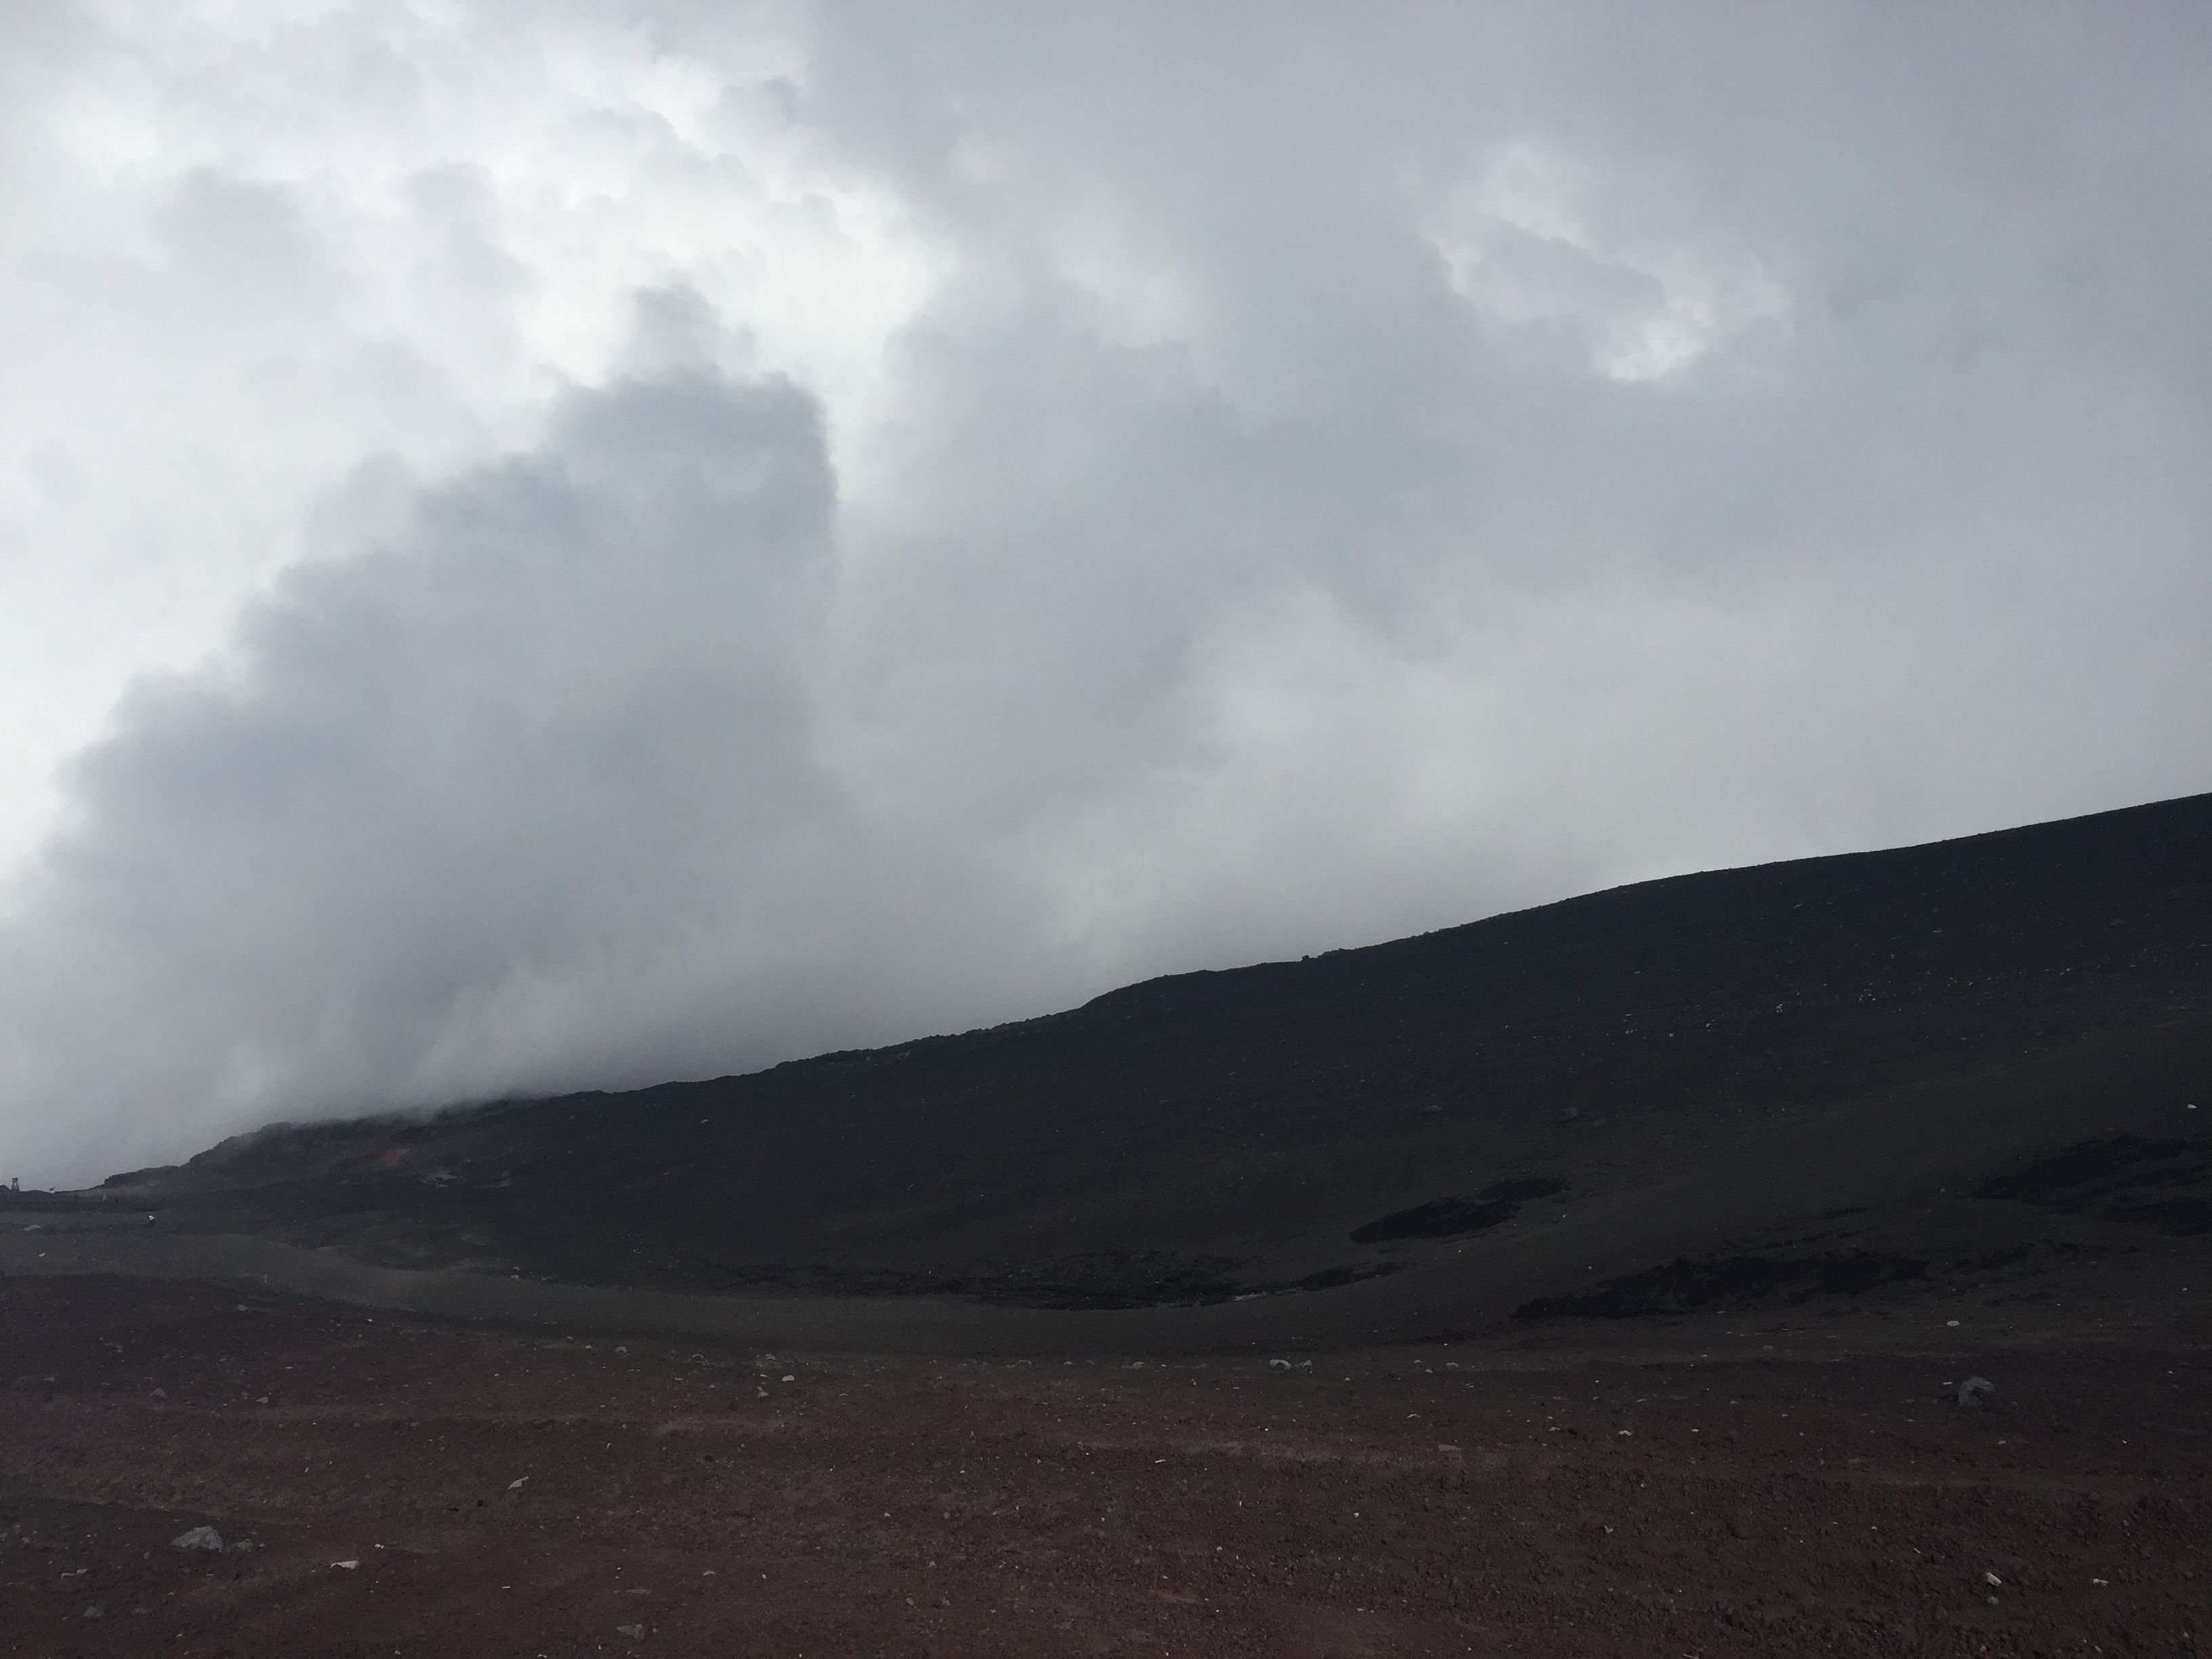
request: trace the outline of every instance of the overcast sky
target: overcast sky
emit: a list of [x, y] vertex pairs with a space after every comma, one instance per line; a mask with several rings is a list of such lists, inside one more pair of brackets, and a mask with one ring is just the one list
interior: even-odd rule
[[1366, 943], [1663, 872], [1932, 839], [2212, 787], [2212, 14], [2201, 6], [1094, 3], [732, 5], [113, 0], [0, 9], [0, 1178], [76, 1184], [276, 1119], [697, 1075], [1044, 1012], [1143, 975]]

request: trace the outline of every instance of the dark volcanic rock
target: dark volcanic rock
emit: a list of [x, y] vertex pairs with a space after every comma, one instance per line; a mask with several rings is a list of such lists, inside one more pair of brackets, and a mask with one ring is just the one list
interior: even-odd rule
[[2212, 1162], [2203, 1142], [2146, 1139], [2123, 1134], [2109, 1134], [2086, 1140], [2033, 1161], [2016, 1173], [1985, 1181], [1978, 1189], [1978, 1197], [2014, 1200], [2060, 1213], [2090, 1214], [2183, 1235], [2212, 1233]]
[[1524, 1201], [1566, 1191], [1569, 1182], [1558, 1178], [1534, 1178], [1492, 1183], [1473, 1199], [1444, 1198], [1385, 1216], [1354, 1230], [1350, 1236], [1354, 1242], [1365, 1243], [1401, 1239], [1452, 1237], [1483, 1231], [1512, 1218]]
[[1588, 1294], [1532, 1300], [1516, 1311], [1516, 1319], [1531, 1320], [1560, 1316], [1627, 1318], [1717, 1307], [1741, 1308], [1777, 1295], [1796, 1304], [1819, 1295], [1861, 1295], [1880, 1286], [1925, 1277], [1928, 1264], [1923, 1261], [1854, 1252], [1825, 1256], [1780, 1260], [1744, 1256], [1711, 1261], [1678, 1261], [1611, 1282]]

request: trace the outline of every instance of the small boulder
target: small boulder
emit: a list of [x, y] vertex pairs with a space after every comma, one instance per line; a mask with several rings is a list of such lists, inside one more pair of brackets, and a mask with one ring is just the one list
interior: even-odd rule
[[196, 1549], [220, 1553], [225, 1549], [224, 1541], [218, 1531], [210, 1526], [203, 1525], [188, 1530], [172, 1540], [172, 1547], [179, 1549]]
[[1972, 1376], [1958, 1385], [1956, 1395], [1958, 1404], [1963, 1409], [1981, 1409], [1996, 1393], [1995, 1385], [1987, 1379], [1978, 1376]]
[[647, 1627], [643, 1623], [619, 1625], [615, 1628], [618, 1633], [634, 1641], [642, 1640], [646, 1633]]

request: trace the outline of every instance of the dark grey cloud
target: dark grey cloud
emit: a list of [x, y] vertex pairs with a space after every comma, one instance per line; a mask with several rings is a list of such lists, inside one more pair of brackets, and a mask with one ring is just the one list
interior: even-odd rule
[[[2205, 787], [2210, 708], [2212, 328], [2195, 293], [2212, 240], [2194, 185], [2212, 158], [2212, 31], [2194, 9], [1954, 9], [908, 6], [763, 14], [583, 7], [374, 47], [434, 110], [439, 55], [536, 45], [544, 59], [480, 106], [535, 123], [558, 167], [422, 125], [383, 220], [323, 180], [212, 161], [167, 191], [208, 270], [289, 268], [301, 330], [367, 339], [342, 296], [378, 289], [404, 221], [416, 300], [380, 301], [400, 402], [451, 435], [380, 460], [396, 416], [313, 428], [329, 456], [294, 560], [206, 665], [143, 680], [70, 775], [67, 815], [17, 886], [0, 967], [0, 1147], [69, 1176], [192, 1146], [252, 1118], [716, 1072], [828, 1047], [1035, 1012], [1142, 974], [1364, 941], [1667, 871], [1964, 832]], [[240, 334], [215, 280], [144, 292]], [[363, 12], [330, 15], [314, 61], [343, 63]], [[210, 440], [237, 449], [261, 428], [239, 416]]]
[[[885, 916], [937, 930], [924, 869], [859, 819], [815, 752], [823, 617], [831, 596], [834, 489], [815, 401], [789, 384], [735, 385], [698, 370], [572, 395], [536, 449], [431, 487], [372, 466], [324, 517], [374, 539], [289, 576], [245, 615], [225, 665], [143, 683], [74, 773], [76, 821], [23, 893], [0, 984], [31, 1064], [10, 1081], [34, 1098], [80, 1101], [108, 1159], [171, 1149], [252, 1113], [416, 1103], [580, 1081], [633, 1084], [895, 1029], [915, 997], [941, 1017], [945, 996], [902, 961]], [[67, 1121], [24, 1139], [69, 1147], [82, 1133]]]

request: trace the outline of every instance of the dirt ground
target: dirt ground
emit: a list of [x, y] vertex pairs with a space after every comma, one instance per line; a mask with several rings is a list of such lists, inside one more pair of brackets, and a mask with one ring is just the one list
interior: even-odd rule
[[[1613, 1326], [1537, 1353], [1438, 1347], [1293, 1364], [826, 1359], [499, 1334], [218, 1286], [94, 1277], [0, 1279], [0, 1651], [28, 1655], [913, 1656], [1183, 1655], [1855, 1656], [2193, 1654], [2212, 1590], [2212, 1346], [2194, 1325], [1973, 1351], [1831, 1357], [1741, 1322], [1690, 1338], [1729, 1350], [1698, 1358], [1680, 1331]], [[1972, 1370], [1997, 1382], [1993, 1407], [1968, 1413], [1936, 1397]], [[170, 1540], [203, 1523], [242, 1550], [180, 1550]]]

